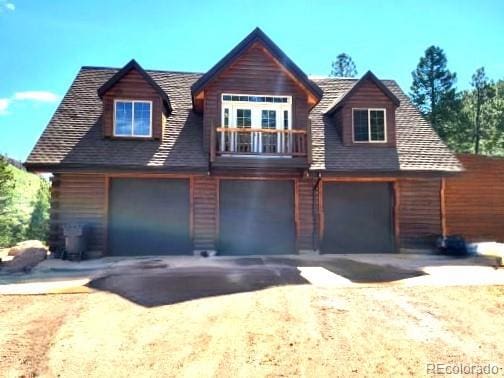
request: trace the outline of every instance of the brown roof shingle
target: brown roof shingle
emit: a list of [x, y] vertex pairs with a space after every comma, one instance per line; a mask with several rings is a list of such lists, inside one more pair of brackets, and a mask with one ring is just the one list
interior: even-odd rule
[[382, 80], [383, 84], [400, 100], [400, 105], [396, 111], [396, 128], [397, 148], [371, 147], [373, 146], [359, 147], [344, 146], [331, 119], [323, 114], [353, 87], [357, 79], [325, 78], [323, 79], [312, 79], [324, 90], [324, 95], [321, 101], [315, 106], [310, 115], [312, 122], [312, 169], [338, 172], [367, 171], [389, 172], [394, 171], [459, 171], [463, 168], [456, 157], [446, 146], [400, 88], [395, 81], [387, 80]]
[[[119, 70], [116, 69], [84, 67], [80, 71], [27, 160], [26, 167], [34, 169], [43, 167], [54, 168], [96, 168], [180, 170], [208, 170], [208, 155], [203, 152], [203, 117], [192, 110], [191, 87], [202, 75], [194, 73], [185, 73], [166, 71], [146, 71], [170, 98], [173, 111], [168, 118], [162, 141], [109, 140], [103, 138], [100, 120], [103, 105], [96, 91]], [[401, 102], [396, 112], [396, 126], [397, 148], [372, 147], [360, 148], [343, 146], [332, 122], [324, 113], [330, 105], [347, 92], [355, 84], [355, 79], [326, 78], [313, 80], [323, 91], [323, 97], [311, 112], [313, 156], [311, 169], [338, 172], [353, 172], [378, 171], [383, 172], [406, 171], [461, 171], [461, 165], [452, 152], [448, 149], [394, 81], [382, 81]]]
[[102, 109], [102, 103], [96, 91], [116, 73], [118, 69], [83, 67], [80, 71], [27, 160], [26, 165], [34, 167], [38, 165], [76, 167], [85, 166], [89, 168], [105, 167], [184, 170], [208, 169], [208, 157], [203, 151], [202, 134], [202, 116], [193, 112], [190, 87], [201, 75], [190, 73], [147, 71], [152, 78], [169, 96], [173, 110], [168, 119], [162, 141], [109, 140], [103, 138], [100, 120]]

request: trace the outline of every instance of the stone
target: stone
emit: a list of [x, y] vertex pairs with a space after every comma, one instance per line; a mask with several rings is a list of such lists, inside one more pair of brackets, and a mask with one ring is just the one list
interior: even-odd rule
[[13, 260], [2, 263], [1, 268], [3, 272], [12, 273], [26, 273], [28, 272], [39, 263], [47, 258], [48, 248], [39, 241], [26, 241], [18, 244], [10, 249], [9, 256], [14, 256]]

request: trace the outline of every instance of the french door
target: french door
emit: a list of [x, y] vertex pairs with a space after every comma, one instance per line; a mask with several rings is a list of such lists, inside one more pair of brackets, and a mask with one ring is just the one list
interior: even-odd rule
[[221, 144], [226, 152], [246, 154], [280, 154], [287, 152], [290, 135], [280, 131], [292, 129], [291, 118], [291, 108], [290, 97], [288, 102], [273, 102], [276, 97], [259, 97], [274, 100], [269, 102], [235, 101], [222, 101], [222, 127], [236, 130], [233, 132], [221, 134]]

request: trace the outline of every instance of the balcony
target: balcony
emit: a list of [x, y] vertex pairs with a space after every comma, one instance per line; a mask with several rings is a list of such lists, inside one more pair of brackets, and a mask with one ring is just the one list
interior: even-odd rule
[[310, 154], [309, 148], [311, 144], [309, 140], [310, 133], [305, 130], [287, 130], [252, 128], [224, 128], [220, 127], [216, 128], [212, 127], [210, 158], [211, 162], [218, 166], [257, 167], [263, 167], [270, 166], [277, 167], [281, 166], [290, 167], [307, 167]]

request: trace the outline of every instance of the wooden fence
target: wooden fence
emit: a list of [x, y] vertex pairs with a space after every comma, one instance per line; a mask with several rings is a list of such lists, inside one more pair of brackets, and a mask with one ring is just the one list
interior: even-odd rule
[[474, 155], [464, 155], [457, 155], [466, 170], [461, 174], [445, 179], [444, 193], [445, 230], [448, 235], [461, 235], [470, 241], [497, 241], [504, 242], [504, 158], [497, 158]]

